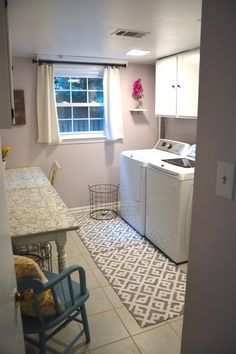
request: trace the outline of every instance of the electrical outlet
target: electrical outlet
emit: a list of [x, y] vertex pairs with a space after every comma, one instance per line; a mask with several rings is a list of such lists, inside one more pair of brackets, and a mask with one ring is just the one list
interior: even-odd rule
[[221, 161], [217, 161], [217, 169], [216, 190], [216, 194], [219, 196], [232, 200], [234, 195], [234, 188], [235, 170], [235, 166], [234, 164]]

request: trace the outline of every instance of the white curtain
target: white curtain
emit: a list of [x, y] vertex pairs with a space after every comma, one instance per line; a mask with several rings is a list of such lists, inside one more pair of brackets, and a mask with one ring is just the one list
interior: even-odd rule
[[120, 77], [120, 73], [118, 68], [108, 67], [104, 69], [103, 89], [104, 91], [104, 105], [105, 127], [105, 135], [108, 140], [115, 140], [123, 138], [123, 122], [122, 111], [121, 98]]
[[38, 128], [38, 143], [57, 143], [61, 141], [59, 130], [58, 120], [57, 113], [55, 97], [54, 88], [54, 67], [51, 65], [39, 65], [37, 75], [37, 106]]

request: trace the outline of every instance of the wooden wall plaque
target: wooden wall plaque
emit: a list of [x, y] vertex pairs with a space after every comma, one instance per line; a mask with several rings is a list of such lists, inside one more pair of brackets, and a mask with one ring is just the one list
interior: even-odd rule
[[13, 125], [22, 125], [26, 124], [25, 113], [25, 109], [24, 94], [24, 90], [14, 90], [14, 97], [15, 115], [15, 124]]

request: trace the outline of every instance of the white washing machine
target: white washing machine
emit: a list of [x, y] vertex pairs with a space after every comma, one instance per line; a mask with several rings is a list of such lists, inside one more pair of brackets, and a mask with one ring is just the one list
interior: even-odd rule
[[146, 222], [146, 185], [147, 165], [149, 161], [159, 161], [165, 158], [173, 158], [177, 155], [184, 155], [189, 148], [189, 144], [164, 139], [160, 139], [153, 149], [137, 150], [131, 150], [122, 152], [120, 156], [120, 211], [121, 217], [125, 220], [141, 234], [145, 236]]
[[172, 260], [176, 263], [181, 263], [188, 260], [189, 239], [190, 233], [192, 205], [193, 186], [195, 159], [195, 147], [192, 147], [190, 151], [191, 156], [170, 158], [165, 158], [160, 161], [150, 161], [147, 167], [146, 222], [146, 229], [145, 236]]

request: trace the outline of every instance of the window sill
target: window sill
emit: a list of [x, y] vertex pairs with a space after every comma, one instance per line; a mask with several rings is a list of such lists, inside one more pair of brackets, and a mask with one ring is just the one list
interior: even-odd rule
[[88, 137], [62, 137], [62, 141], [58, 144], [63, 144], [61, 145], [68, 144], [73, 144], [94, 143], [105, 142], [106, 140], [105, 136], [96, 137], [89, 136], [91, 137], [86, 136]]

